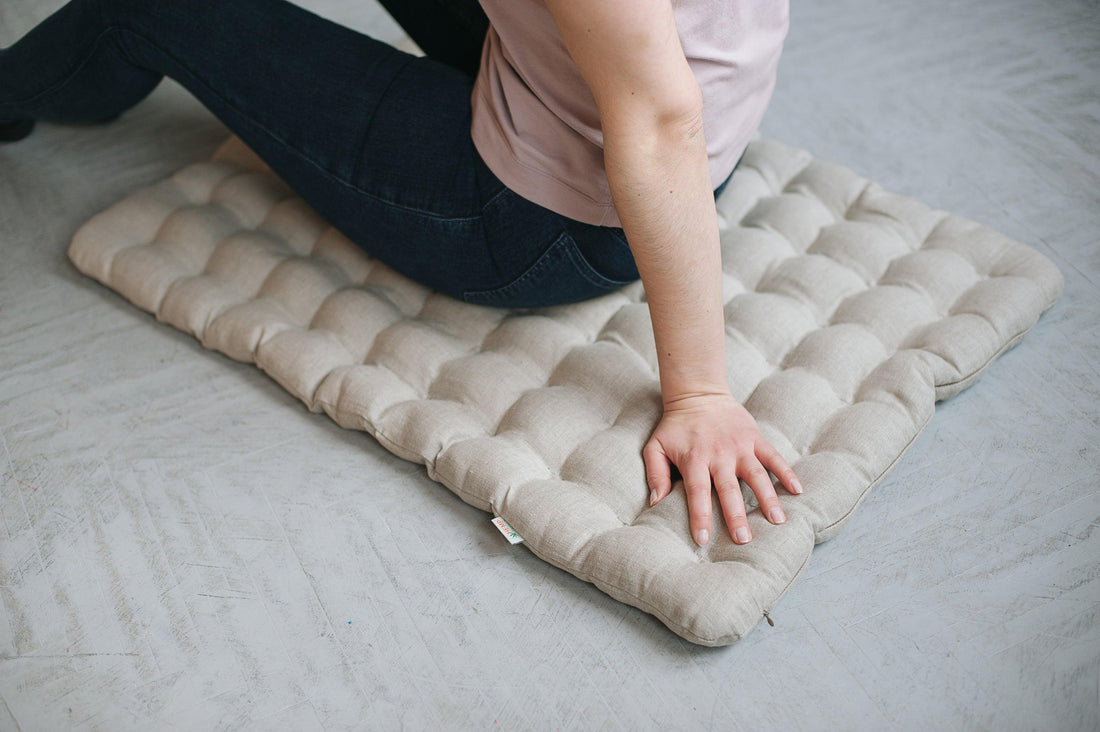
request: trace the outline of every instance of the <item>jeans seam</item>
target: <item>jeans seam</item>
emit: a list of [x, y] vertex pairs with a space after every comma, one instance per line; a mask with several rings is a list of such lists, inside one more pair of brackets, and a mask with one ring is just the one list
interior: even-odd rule
[[[587, 257], [585, 260], [592, 272], [601, 278], [612, 287], [622, 287], [626, 285], [638, 281], [637, 276], [626, 280], [621, 280], [610, 278], [600, 272], [588, 262]], [[610, 235], [630, 251], [629, 245], [624, 234], [621, 229], [610, 228]], [[578, 246], [577, 252], [581, 257], [585, 256]]]
[[563, 232], [539, 257], [534, 264], [525, 271], [519, 277], [504, 285], [486, 290], [467, 290], [463, 292], [464, 297], [468, 296], [494, 298], [505, 296], [517, 290], [529, 280], [535, 277], [543, 270], [551, 266], [553, 257], [548, 255], [560, 247], [567, 233]]
[[62, 89], [74, 79], [84, 68], [99, 45], [101, 40], [110, 33], [117, 30], [125, 30], [118, 26], [110, 26], [99, 33], [93, 40], [89, 47], [89, 51], [77, 66], [69, 75], [50, 86], [29, 97], [7, 103], [13, 105], [22, 105], [35, 102], [42, 98]]
[[577, 271], [582, 277], [595, 286], [603, 288], [613, 288], [623, 286], [631, 281], [620, 281], [609, 278], [599, 272], [591, 265], [577, 246], [574, 241], [573, 247], [566, 249], [567, 254], [572, 261]]
[[368, 135], [378, 111], [378, 106], [385, 97], [396, 80], [398, 75], [402, 74], [415, 57], [409, 56], [401, 65], [390, 79], [386, 87], [378, 97], [378, 102], [371, 111], [362, 129], [358, 149], [357, 157], [354, 168], [351, 175], [352, 180], [357, 180], [362, 169], [364, 158], [364, 154]]
[[568, 232], [562, 232], [553, 243], [544, 250], [535, 263], [514, 280], [497, 288], [485, 290], [464, 290], [463, 297], [477, 297], [489, 299], [499, 299], [515, 292], [554, 263], [554, 250], [562, 250], [563, 256], [572, 263], [574, 271], [589, 284], [604, 290], [620, 288], [636, 280], [619, 281], [609, 278], [596, 271], [583, 255]]
[[502, 189], [495, 193], [486, 201], [482, 204], [481, 208], [482, 212], [496, 201], [500, 197], [505, 193], [511, 191], [507, 186], [502, 184]]

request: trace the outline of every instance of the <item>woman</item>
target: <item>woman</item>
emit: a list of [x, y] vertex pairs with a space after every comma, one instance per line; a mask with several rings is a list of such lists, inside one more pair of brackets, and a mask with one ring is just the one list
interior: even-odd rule
[[79, 122], [109, 120], [147, 96], [165, 74], [182, 84], [261, 156], [296, 192], [353, 241], [397, 270], [457, 299], [504, 307], [540, 306], [592, 298], [642, 277], [652, 318], [665, 412], [643, 451], [652, 504], [670, 493], [672, 465], [683, 475], [693, 538], [702, 546], [710, 539], [712, 485], [734, 542], [751, 540], [738, 480], [746, 481], [772, 524], [785, 521], [768, 470], [793, 494], [802, 490], [794, 473], [728, 390], [715, 192], [727, 180], [767, 104], [787, 23], [786, 0], [501, 0], [385, 3], [429, 56], [416, 58], [280, 0], [73, 0], [0, 55], [0, 136], [11, 141], [29, 133], [34, 121]]

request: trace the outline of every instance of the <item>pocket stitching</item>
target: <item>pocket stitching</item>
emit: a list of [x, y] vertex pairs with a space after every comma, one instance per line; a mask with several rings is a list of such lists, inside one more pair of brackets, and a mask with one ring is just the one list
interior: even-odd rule
[[570, 236], [571, 247], [566, 250], [568, 255], [576, 268], [579, 274], [592, 284], [601, 287], [605, 287], [616, 288], [624, 286], [633, 280], [620, 281], [609, 278], [595, 270], [576, 245], [575, 241]]
[[619, 281], [606, 277], [594, 269], [582, 254], [568, 231], [563, 231], [557, 238], [524, 273], [512, 281], [500, 287], [486, 290], [468, 290], [463, 292], [463, 299], [468, 302], [481, 303], [491, 303], [508, 297], [529, 283], [529, 281], [539, 276], [547, 269], [555, 265], [564, 257], [572, 266], [574, 272], [590, 285], [606, 291], [621, 288], [634, 280]]
[[552, 245], [548, 247], [533, 264], [518, 277], [507, 284], [487, 290], [468, 290], [464, 292], [464, 298], [470, 298], [499, 299], [510, 294], [551, 265], [555, 259], [554, 254], [561, 248], [564, 238], [568, 236], [567, 232], [562, 232]]

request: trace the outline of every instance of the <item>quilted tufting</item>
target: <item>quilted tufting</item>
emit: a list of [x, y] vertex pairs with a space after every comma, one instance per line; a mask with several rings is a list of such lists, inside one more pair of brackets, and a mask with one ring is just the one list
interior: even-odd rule
[[1018, 341], [1061, 294], [1062, 276], [1043, 255], [988, 228], [880, 189], [852, 172], [773, 141], [754, 140], [718, 205], [722, 235], [727, 350], [730, 387], [803, 480], [803, 496], [780, 495], [788, 523], [772, 527], [758, 512], [752, 492], [744, 489], [754, 541], [742, 547], [729, 540], [716, 505], [713, 541], [701, 549], [691, 541], [682, 490], [650, 509], [640, 451], [661, 414], [656, 355], [641, 283], [585, 303], [527, 311], [507, 311], [462, 303], [415, 284], [368, 257], [316, 215], [234, 137], [208, 161], [194, 164], [96, 215], [75, 234], [69, 254], [78, 268], [163, 320], [237, 360], [254, 362], [314, 411], [323, 411], [344, 427], [369, 431], [391, 452], [417, 463], [468, 503], [506, 518], [535, 554], [656, 617], [686, 639], [709, 646], [727, 644], [745, 636], [797, 578], [816, 543], [829, 538], [905, 451], [934, 413], [934, 403], [969, 386], [995, 357]]

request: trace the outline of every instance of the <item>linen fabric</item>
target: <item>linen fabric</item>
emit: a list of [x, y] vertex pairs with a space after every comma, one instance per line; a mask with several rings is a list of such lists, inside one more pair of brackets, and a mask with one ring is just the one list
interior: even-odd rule
[[257, 365], [314, 411], [323, 411], [344, 427], [368, 431], [396, 455], [425, 465], [429, 475], [472, 505], [507, 519], [535, 554], [660, 619], [673, 631], [696, 644], [724, 645], [746, 636], [780, 598], [807, 564], [814, 544], [834, 536], [873, 486], [894, 466], [934, 413], [934, 403], [971, 385], [995, 357], [1018, 342], [1062, 293], [1062, 275], [1047, 257], [990, 229], [882, 189], [854, 173], [773, 141], [754, 140], [718, 204], [721, 228], [729, 384], [771, 442], [799, 474], [805, 490], [799, 497], [779, 493], [788, 522], [774, 527], [761, 516], [751, 491], [744, 489], [754, 541], [744, 546], [731, 542], [717, 507], [711, 543], [698, 548], [690, 537], [684, 492], [678, 487], [656, 507], [649, 507], [641, 449], [662, 414], [656, 357], [644, 289], [637, 283], [590, 301], [541, 309], [505, 310], [461, 302], [415, 283], [369, 257], [300, 200], [235, 138], [210, 160], [194, 164], [94, 216], [74, 236], [69, 255], [78, 268], [212, 349]]
[[[602, 133], [597, 107], [590, 91], [565, 46], [555, 22], [543, 0], [479, 0], [490, 22], [471, 101], [473, 142], [486, 164], [509, 188], [529, 200], [573, 219], [598, 226], [621, 227], [604, 170]], [[787, 0], [674, 0], [672, 4], [682, 48], [703, 95], [704, 128], [713, 190], [727, 178], [762, 119], [774, 87], [778, 60], [789, 22]]]

